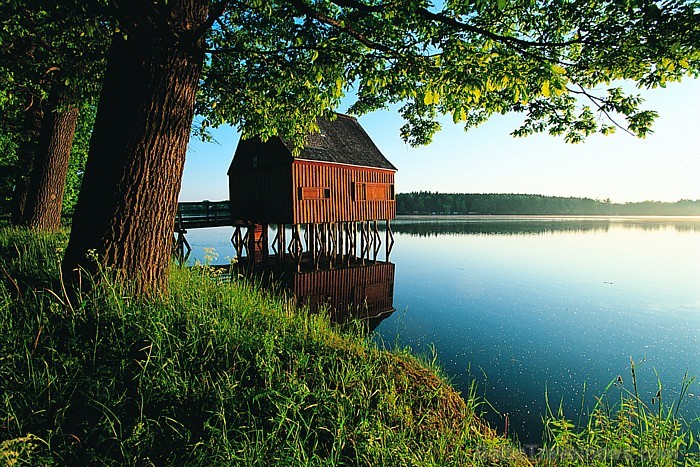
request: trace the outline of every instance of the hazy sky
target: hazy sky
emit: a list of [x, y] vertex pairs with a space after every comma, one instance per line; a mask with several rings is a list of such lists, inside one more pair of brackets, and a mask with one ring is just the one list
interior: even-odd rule
[[[690, 80], [670, 85], [665, 89], [638, 92], [646, 97], [645, 108], [657, 110], [660, 115], [654, 126], [654, 133], [645, 139], [638, 139], [620, 131], [611, 136], [593, 135], [584, 143], [573, 145], [548, 135], [536, 135], [524, 138], [513, 138], [509, 134], [523, 118], [515, 114], [494, 116], [489, 122], [466, 133], [461, 126], [452, 124], [451, 117], [444, 119], [443, 128], [428, 147], [412, 148], [399, 139], [399, 129], [403, 123], [395, 110], [377, 112], [360, 117], [359, 121], [383, 153], [399, 170], [396, 180], [397, 192], [428, 191], [476, 193], [518, 193], [610, 199], [616, 202], [652, 200], [675, 201], [682, 199], [700, 199], [700, 80]], [[228, 199], [227, 169], [239, 138], [235, 130], [229, 127], [217, 131], [214, 135], [219, 144], [190, 141], [180, 201], [221, 200]]]

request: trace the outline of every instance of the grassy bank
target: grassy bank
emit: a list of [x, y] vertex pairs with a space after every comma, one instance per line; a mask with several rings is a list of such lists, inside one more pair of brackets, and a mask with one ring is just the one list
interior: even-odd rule
[[296, 310], [292, 304], [245, 281], [216, 282], [208, 269], [173, 269], [169, 297], [144, 301], [132, 298], [127, 290], [105, 280], [90, 294], [69, 301], [57, 271], [65, 239], [62, 235], [45, 236], [7, 228], [0, 231], [0, 464], [41, 465], [501, 465], [652, 466], [699, 465], [697, 430], [679, 416], [678, 408], [695, 383], [691, 378], [681, 384], [680, 397], [672, 401], [663, 386], [651, 401], [637, 393], [634, 381], [614, 381], [587, 419], [574, 426], [556, 407], [545, 415], [546, 443], [536, 459], [528, 459], [514, 443], [497, 435], [479, 419], [481, 402], [475, 391], [460, 395], [440, 376], [439, 370], [405, 352], [386, 352], [369, 343], [360, 329], [339, 331], [325, 317]]
[[497, 436], [477, 418], [478, 401], [472, 397], [462, 398], [432, 370], [406, 353], [381, 351], [369, 345], [359, 332], [337, 332], [324, 317], [299, 312], [281, 298], [266, 293], [243, 281], [218, 285], [205, 271], [173, 270], [170, 297], [146, 301], [129, 298], [128, 291], [104, 281], [93, 294], [68, 302], [56, 271], [64, 239], [5, 229], [0, 236], [2, 258], [0, 301], [0, 454], [5, 462], [22, 459], [34, 464], [85, 465], [91, 464], [290, 465], [346, 464], [367, 465], [486, 465], [494, 462], [525, 466], [529, 462], [510, 442]]

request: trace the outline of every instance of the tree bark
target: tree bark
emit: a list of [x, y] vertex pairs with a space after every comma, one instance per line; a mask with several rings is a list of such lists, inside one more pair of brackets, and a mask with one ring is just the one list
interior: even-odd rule
[[32, 229], [52, 232], [57, 230], [60, 226], [63, 196], [68, 168], [72, 144], [78, 119], [78, 108], [71, 102], [64, 87], [54, 87], [51, 93], [41, 126], [39, 143], [30, 178], [25, 207], [22, 214], [22, 224]]
[[24, 119], [24, 129], [23, 133], [24, 139], [20, 144], [18, 149], [19, 163], [15, 177], [15, 185], [12, 198], [11, 207], [11, 222], [16, 225], [21, 224], [24, 217], [24, 213], [28, 196], [30, 181], [30, 177], [37, 152], [38, 142], [41, 129], [42, 119], [41, 105], [36, 100], [27, 110]]
[[[194, 113], [195, 96], [204, 58], [199, 38], [184, 44], [182, 39], [206, 21], [210, 0], [181, 0], [171, 3], [163, 18], [153, 18], [152, 11], [140, 14], [136, 10], [125, 30], [129, 33], [126, 39], [119, 33], [113, 38], [83, 180], [63, 265], [64, 275], [83, 268], [91, 274], [101, 267], [128, 281], [136, 293], [143, 295], [165, 292], [167, 287], [167, 275], [170, 264], [173, 227], [189, 135]], [[124, 9], [139, 10], [132, 2]]]

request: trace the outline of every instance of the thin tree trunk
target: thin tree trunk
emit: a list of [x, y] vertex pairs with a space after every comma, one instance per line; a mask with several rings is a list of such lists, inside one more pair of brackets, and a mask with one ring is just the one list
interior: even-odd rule
[[11, 205], [11, 217], [12, 223], [16, 225], [21, 224], [23, 218], [29, 190], [30, 177], [37, 151], [39, 134], [40, 134], [42, 121], [40, 104], [36, 101], [27, 109], [24, 119], [24, 139], [21, 143], [18, 150], [19, 159], [18, 166], [15, 178], [15, 185]]
[[131, 282], [139, 294], [161, 293], [167, 289], [167, 274], [171, 261], [171, 248], [174, 220], [194, 108], [195, 96], [204, 56], [198, 42], [189, 46], [175, 42], [175, 37], [183, 37], [183, 32], [192, 31], [206, 20], [209, 0], [181, 0], [173, 3], [166, 21], [135, 18], [125, 40], [120, 34], [114, 35], [104, 81], [81, 190], [76, 208], [70, 239], [63, 262], [64, 273], [71, 273], [80, 267], [93, 273], [97, 266], [87, 256], [96, 256], [100, 266]]
[[60, 226], [63, 196], [68, 168], [72, 144], [78, 119], [78, 108], [70, 103], [70, 99], [63, 88], [54, 88], [49, 98], [48, 107], [45, 112], [42, 124], [38, 148], [32, 170], [26, 203], [22, 216], [22, 224], [36, 230], [51, 231], [56, 231]]

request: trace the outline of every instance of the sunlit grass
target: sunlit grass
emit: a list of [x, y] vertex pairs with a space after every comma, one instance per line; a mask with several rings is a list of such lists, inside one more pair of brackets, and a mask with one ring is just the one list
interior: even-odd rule
[[630, 380], [626, 385], [623, 377], [619, 376], [608, 385], [604, 394], [596, 398], [596, 404], [587, 419], [577, 425], [565, 417], [561, 406], [554, 412], [549, 405], [545, 420], [545, 443], [539, 457], [540, 465], [563, 466], [632, 466], [636, 467], [695, 466], [700, 465], [700, 446], [698, 442], [700, 419], [685, 420], [680, 411], [689, 390], [696, 382], [695, 378], [686, 375], [681, 382], [677, 395], [673, 398], [658, 378], [658, 389], [647, 398], [639, 393], [637, 382], [638, 364], [630, 359]]
[[485, 402], [474, 385], [461, 396], [442, 377], [435, 358], [418, 359], [405, 350], [386, 352], [371, 344], [360, 326], [337, 329], [325, 315], [302, 312], [278, 294], [266, 292], [245, 280], [216, 281], [216, 271], [203, 265], [190, 269], [172, 268], [169, 296], [146, 300], [134, 299], [127, 288], [111, 282], [106, 274], [90, 295], [71, 295], [57, 273], [66, 235], [46, 236], [13, 229], [0, 230], [0, 464], [65, 465], [496, 465], [655, 466], [698, 465], [697, 420], [684, 421], [679, 408], [695, 380], [689, 377], [682, 382], [675, 400], [659, 382], [658, 393], [641, 397], [636, 386], [636, 364], [628, 384], [617, 378], [599, 398], [589, 418], [577, 424], [565, 419], [563, 407], [545, 413], [545, 444], [536, 459], [528, 460], [516, 444], [496, 435], [480, 418]]
[[41, 236], [7, 228], [0, 233], [2, 277], [0, 288], [0, 463], [18, 462], [67, 465], [471, 465], [529, 465], [528, 460], [511, 442], [498, 436], [478, 418], [480, 400], [474, 391], [463, 399], [436, 372], [404, 351], [385, 352], [370, 344], [360, 328], [340, 331], [325, 316], [299, 312], [290, 302], [242, 280], [227, 282], [212, 280], [210, 268], [172, 269], [169, 296], [144, 301], [131, 296], [128, 289], [103, 278], [90, 294], [70, 298], [57, 273], [64, 237]]

